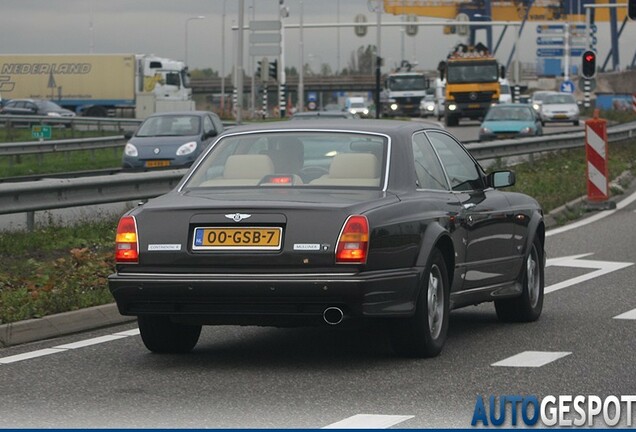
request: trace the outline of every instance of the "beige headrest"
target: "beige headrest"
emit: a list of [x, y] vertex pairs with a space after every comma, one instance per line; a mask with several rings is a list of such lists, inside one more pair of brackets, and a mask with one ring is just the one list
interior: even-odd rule
[[375, 178], [379, 176], [379, 164], [376, 156], [369, 153], [342, 153], [335, 155], [330, 166], [329, 175], [330, 178]]
[[267, 175], [274, 173], [274, 167], [272, 161], [269, 156], [258, 154], [250, 154], [248, 155], [235, 155], [229, 156], [225, 164], [223, 175], [224, 179], [260, 179]]

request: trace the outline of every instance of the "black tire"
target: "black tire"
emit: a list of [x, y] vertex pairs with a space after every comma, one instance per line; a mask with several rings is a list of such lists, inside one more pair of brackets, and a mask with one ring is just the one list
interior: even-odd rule
[[498, 319], [504, 322], [530, 322], [535, 321], [540, 317], [542, 310], [544, 295], [544, 268], [543, 251], [541, 243], [539, 239], [535, 238], [526, 259], [522, 270], [521, 281], [523, 288], [521, 296], [515, 298], [505, 299], [495, 301], [495, 306]]
[[[448, 274], [445, 261], [439, 249], [434, 249], [429, 258], [416, 304], [416, 310], [413, 316], [395, 320], [391, 327], [391, 341], [394, 351], [400, 356], [420, 358], [434, 357], [440, 354], [447, 338], [450, 309], [450, 290]], [[429, 305], [433, 306], [433, 310], [429, 309]]]
[[89, 117], [107, 117], [107, 112], [106, 108], [99, 106], [95, 106], [87, 109], [85, 115]]
[[199, 325], [187, 325], [172, 322], [168, 316], [138, 316], [138, 323], [142, 340], [147, 349], [155, 353], [186, 353], [191, 351], [198, 341], [202, 327]]
[[457, 117], [449, 115], [445, 116], [445, 125], [449, 127], [456, 126], [458, 125], [459, 121], [458, 117]]

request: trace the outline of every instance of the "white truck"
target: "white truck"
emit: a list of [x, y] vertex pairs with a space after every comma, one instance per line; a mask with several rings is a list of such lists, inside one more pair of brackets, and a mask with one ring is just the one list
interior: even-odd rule
[[429, 80], [423, 72], [415, 71], [411, 71], [409, 67], [407, 71], [403, 71], [399, 70], [388, 75], [385, 81], [385, 86], [381, 96], [382, 113], [384, 117], [407, 116], [415, 117], [419, 115], [420, 100], [426, 96], [426, 92], [429, 87]]
[[[183, 62], [149, 55], [137, 54], [0, 54], [0, 97], [4, 100], [20, 98], [48, 99], [81, 115], [98, 117], [115, 116], [133, 117], [143, 100], [143, 116], [155, 111], [193, 109], [192, 92], [190, 86], [188, 68]], [[158, 104], [167, 104], [164, 109], [157, 109]]]

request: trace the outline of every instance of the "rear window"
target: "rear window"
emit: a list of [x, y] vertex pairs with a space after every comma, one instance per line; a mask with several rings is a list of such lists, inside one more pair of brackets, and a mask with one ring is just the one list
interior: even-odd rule
[[372, 188], [382, 188], [388, 149], [388, 143], [386, 137], [368, 134], [328, 132], [296, 132], [254, 133], [228, 136], [221, 139], [195, 169], [183, 188], [250, 187], [261, 187]]

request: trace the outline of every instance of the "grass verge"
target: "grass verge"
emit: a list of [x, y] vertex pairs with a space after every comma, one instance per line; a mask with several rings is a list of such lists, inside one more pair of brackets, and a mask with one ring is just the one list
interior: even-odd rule
[[[38, 317], [113, 302], [107, 286], [107, 276], [114, 271], [113, 249], [117, 220], [111, 219], [91, 221], [71, 227], [66, 227], [53, 224], [45, 227], [39, 227], [34, 233], [18, 232], [0, 232], [0, 261], [3, 265], [0, 269], [0, 324]], [[551, 154], [546, 157], [538, 158], [532, 163], [524, 163], [514, 167], [517, 177], [517, 184], [511, 189], [534, 196], [547, 212], [579, 197], [586, 194], [585, 155], [583, 148]], [[636, 173], [636, 140], [628, 143], [610, 145], [610, 172], [613, 179], [626, 170]], [[574, 211], [569, 217], [574, 218], [580, 215]]]
[[[120, 167], [123, 149], [124, 146], [110, 149], [82, 150], [67, 152], [47, 153], [28, 155], [4, 156], [0, 157], [0, 178], [41, 174], [50, 174], [62, 172], [90, 170], [106, 168]], [[120, 131], [109, 130], [95, 131], [80, 131], [67, 128], [53, 128], [53, 139], [57, 140], [79, 138], [86, 138], [117, 135], [124, 134]], [[34, 141], [29, 128], [0, 128], [0, 142], [19, 142]]]
[[123, 146], [114, 148], [76, 151], [69, 152], [0, 157], [0, 178], [41, 174], [52, 174], [62, 172], [94, 170], [117, 167], [121, 167], [122, 163]]

